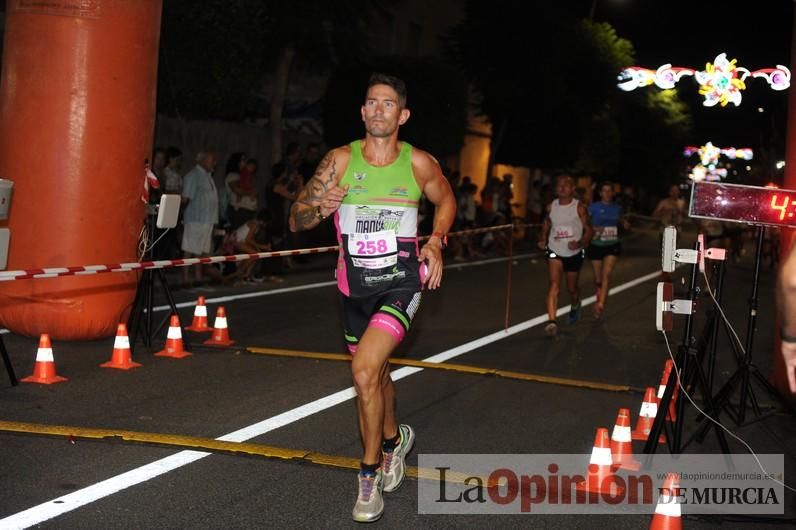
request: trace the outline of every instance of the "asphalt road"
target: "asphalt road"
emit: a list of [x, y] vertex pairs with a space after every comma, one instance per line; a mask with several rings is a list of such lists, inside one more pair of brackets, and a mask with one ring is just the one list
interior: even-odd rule
[[[402, 378], [397, 383], [399, 421], [411, 424], [419, 436], [408, 464], [417, 465], [417, 454], [591, 454], [596, 426], [612, 427], [618, 407], [630, 407], [634, 422], [642, 398], [636, 389], [658, 385], [662, 364], [668, 356], [663, 338], [654, 328], [655, 273], [661, 265], [655, 236], [647, 233], [629, 244], [614, 274], [616, 286], [648, 277], [611, 296], [602, 320], [595, 320], [586, 306], [577, 325], [562, 324], [558, 338], [546, 338], [541, 327], [547, 278], [545, 262], [526, 253], [515, 258], [448, 264], [441, 290], [425, 294], [417, 319], [395, 357], [420, 360], [444, 353], [449, 362], [627, 387], [621, 392], [426, 369], [394, 368]], [[223, 295], [234, 347], [215, 349], [198, 344], [206, 335], [186, 335], [192, 357], [180, 360], [157, 358], [139, 342], [134, 358], [144, 366], [128, 372], [97, 367], [110, 358], [113, 340], [52, 344], [58, 373], [70, 379], [61, 385], [11, 385], [0, 371], [0, 421], [118, 430], [243, 441], [357, 459], [361, 451], [348, 363], [339, 361], [263, 356], [246, 351], [246, 346], [332, 353], [344, 353], [337, 297], [327, 256], [288, 275], [285, 284], [174, 291], [179, 302], [206, 295], [211, 316]], [[207, 453], [119, 440], [0, 432], [0, 528], [38, 526], [45, 528], [185, 528], [354, 527], [350, 514], [356, 494], [356, 479], [352, 470], [291, 460], [227, 453]], [[597, 523], [613, 528], [647, 528], [652, 515], [418, 515], [418, 480], [410, 478], [400, 490], [385, 497], [387, 508], [378, 527], [488, 527], [593, 528]], [[796, 425], [791, 414], [777, 412], [743, 427], [724, 421], [760, 453], [785, 453], [787, 483], [796, 461]], [[748, 291], [751, 287], [751, 260], [728, 266], [724, 303], [731, 320], [745, 333]], [[767, 270], [762, 275], [755, 359], [765, 374], [771, 358], [773, 320], [773, 274]], [[32, 373], [37, 340], [4, 334], [18, 376]], [[719, 348], [717, 387], [733, 373], [736, 364], [725, 346]], [[694, 442], [685, 452], [718, 452], [715, 438], [709, 435], [702, 444]], [[717, 518], [686, 518], [685, 528], [713, 528], [719, 523]], [[584, 297], [592, 295], [592, 276], [587, 262], [581, 282]], [[760, 388], [755, 392], [762, 405], [778, 403]], [[748, 521], [722, 522], [726, 528], [754, 528]], [[684, 430], [694, 430], [696, 413], [689, 408]], [[786, 515], [794, 518], [794, 495], [788, 492]], [[190, 323], [193, 307], [182, 308], [182, 320]], [[509, 333], [504, 331], [509, 283]], [[671, 342], [680, 343], [681, 318]], [[732, 452], [745, 452], [738, 442], [730, 440]], [[165, 339], [165, 330], [158, 335], [156, 347]]]

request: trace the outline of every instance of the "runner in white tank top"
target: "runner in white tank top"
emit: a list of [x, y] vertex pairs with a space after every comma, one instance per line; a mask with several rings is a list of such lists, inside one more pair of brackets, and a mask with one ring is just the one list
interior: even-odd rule
[[588, 212], [584, 205], [574, 198], [575, 187], [573, 179], [568, 175], [560, 175], [556, 181], [556, 192], [558, 197], [548, 207], [539, 241], [539, 247], [546, 250], [550, 283], [546, 301], [549, 320], [544, 328], [547, 335], [554, 336], [557, 332], [556, 313], [558, 305], [558, 297], [562, 276], [566, 271], [567, 288], [570, 294], [571, 308], [568, 321], [573, 324], [578, 320], [580, 311], [579, 282], [579, 273], [584, 257], [584, 250], [592, 239], [593, 230], [590, 224]]
[[568, 243], [581, 241], [583, 233], [583, 225], [578, 214], [580, 202], [573, 198], [568, 204], [562, 205], [559, 199], [555, 199], [551, 204], [549, 216], [551, 226], [548, 238], [548, 249], [561, 257], [570, 257], [580, 253], [582, 249], [580, 245], [575, 246], [574, 250]]

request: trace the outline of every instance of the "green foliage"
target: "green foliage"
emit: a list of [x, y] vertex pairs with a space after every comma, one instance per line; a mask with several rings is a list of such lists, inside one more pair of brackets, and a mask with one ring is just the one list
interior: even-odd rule
[[[654, 168], [645, 174], [660, 178], [673, 172], [673, 163], [682, 159], [672, 158], [672, 145], [681, 141], [689, 125], [687, 111], [678, 101], [649, 91], [650, 96], [622, 93], [616, 86], [617, 73], [621, 68], [633, 64], [633, 45], [620, 37], [609, 24], [575, 19], [561, 3], [534, 3], [531, 17], [517, 17], [515, 11], [478, 0], [468, 0], [465, 20], [455, 33], [451, 48], [454, 57], [460, 60], [480, 99], [480, 109], [493, 124], [493, 130], [505, 129], [505, 135], [493, 137], [493, 149], [496, 162], [523, 166], [573, 169], [599, 176], [624, 177], [638, 176], [641, 162], [635, 153], [656, 151]], [[658, 161], [662, 155], [668, 157], [666, 163]], [[643, 139], [650, 142], [648, 146], [641, 145]]]
[[580, 130], [592, 121], [592, 116], [601, 115], [616, 90], [615, 81], [617, 69], [632, 63], [632, 45], [619, 37], [609, 25], [580, 21], [568, 15], [564, 7], [549, 3], [536, 3], [532, 17], [518, 17], [512, 9], [496, 9], [494, 5], [476, 0], [467, 3], [467, 15], [465, 21], [456, 31], [453, 43], [454, 54], [463, 62], [465, 70], [481, 99], [481, 109], [498, 129], [505, 121], [506, 133], [498, 145], [493, 145], [497, 162], [531, 166], [572, 166], [581, 151], [577, 143]]
[[255, 93], [262, 87], [262, 68], [267, 46], [263, 31], [264, 17], [264, 4], [259, 0], [237, 0], [233, 2], [222, 0], [169, 0], [164, 3], [163, 10], [159, 67], [158, 109], [168, 114], [191, 118], [214, 118], [239, 119], [245, 116], [253, 106]]
[[682, 153], [690, 132], [691, 121], [685, 105], [679, 99], [675, 91], [650, 91], [625, 93], [614, 113], [614, 118], [621, 131], [620, 151], [622, 156], [618, 172], [624, 181], [629, 182], [642, 183], [651, 190], [663, 193], [671, 184], [681, 182], [684, 176], [685, 160]]
[[386, 0], [339, 0], [332, 2], [321, 0], [305, 0], [301, 2], [286, 0], [166, 0], [163, 8], [158, 95], [158, 109], [168, 114], [192, 118], [242, 119], [253, 114], [261, 114], [265, 107], [257, 97], [270, 90], [264, 90], [283, 49], [289, 46], [296, 50], [293, 71], [297, 73], [324, 71], [332, 65], [361, 55], [366, 44], [362, 38], [362, 28], [387, 5]]
[[400, 137], [410, 143], [439, 156], [457, 153], [462, 147], [466, 124], [467, 96], [466, 83], [461, 73], [441, 61], [430, 59], [412, 59], [390, 57], [374, 60], [372, 65], [353, 65], [341, 67], [334, 72], [330, 80], [325, 98], [324, 128], [326, 144], [332, 146], [342, 145], [364, 136], [364, 129], [359, 109], [363, 103], [370, 74], [376, 70], [402, 78], [408, 84], [408, 107], [411, 112], [410, 120], [401, 128]]

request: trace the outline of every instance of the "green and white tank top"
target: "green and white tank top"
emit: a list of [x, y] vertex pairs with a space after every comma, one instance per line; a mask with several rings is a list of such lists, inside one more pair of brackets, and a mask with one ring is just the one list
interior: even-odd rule
[[379, 167], [370, 165], [363, 157], [360, 139], [351, 143], [350, 161], [339, 185], [349, 185], [348, 192], [334, 218], [340, 248], [336, 276], [339, 289], [344, 295], [357, 298], [371, 296], [394, 290], [410, 290], [419, 291], [422, 283], [418, 255], [417, 228], [418, 206], [421, 194], [412, 170], [412, 145], [402, 142], [399, 156], [390, 165]]

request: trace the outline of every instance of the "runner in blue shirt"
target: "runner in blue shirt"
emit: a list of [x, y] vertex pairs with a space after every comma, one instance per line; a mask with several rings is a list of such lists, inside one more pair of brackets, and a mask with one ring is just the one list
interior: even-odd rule
[[626, 229], [629, 225], [623, 217], [622, 207], [614, 202], [614, 190], [612, 182], [603, 182], [600, 187], [600, 200], [591, 204], [589, 208], [594, 234], [591, 244], [587, 249], [587, 257], [591, 260], [595, 282], [597, 300], [594, 307], [594, 318], [599, 318], [604, 310], [609, 288], [609, 278], [616, 263], [617, 258], [621, 253], [622, 247], [619, 236], [619, 225]]

